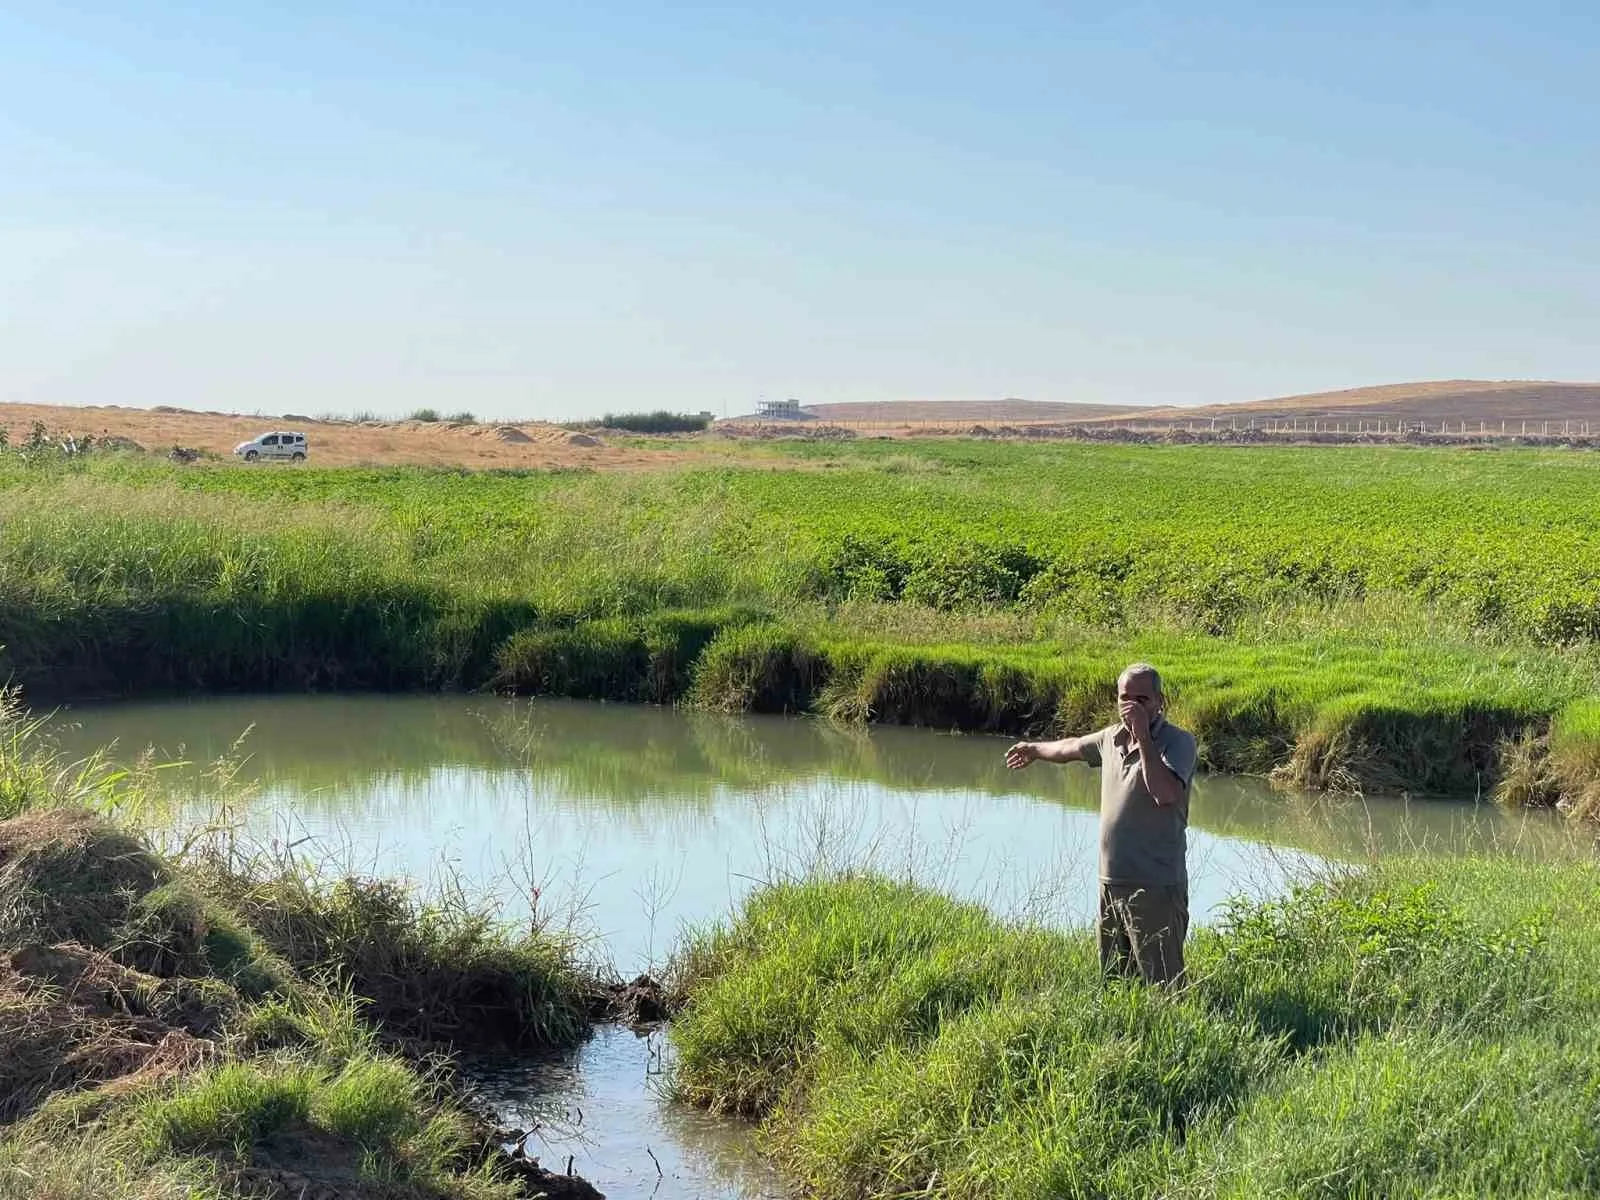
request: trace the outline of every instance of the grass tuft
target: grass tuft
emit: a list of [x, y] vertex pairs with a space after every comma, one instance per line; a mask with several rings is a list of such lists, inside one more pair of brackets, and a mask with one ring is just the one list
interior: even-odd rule
[[169, 1095], [150, 1099], [136, 1117], [141, 1147], [152, 1156], [180, 1153], [224, 1151], [240, 1159], [248, 1156], [251, 1145], [309, 1118], [319, 1075], [314, 1068], [293, 1064], [275, 1068], [251, 1063], [228, 1063], [182, 1085]]
[[752, 625], [727, 629], [708, 645], [697, 664], [691, 696], [698, 705], [715, 711], [781, 713], [807, 711], [825, 679], [825, 661], [819, 653], [794, 633], [773, 625]]
[[452, 894], [425, 904], [396, 882], [351, 877], [327, 881], [295, 871], [237, 881], [239, 910], [264, 943], [299, 971], [330, 975], [359, 1004], [363, 1017], [395, 1037], [463, 1046], [568, 1046], [587, 1036], [591, 982], [573, 967], [573, 945], [542, 930], [514, 935], [499, 924], [491, 911]]

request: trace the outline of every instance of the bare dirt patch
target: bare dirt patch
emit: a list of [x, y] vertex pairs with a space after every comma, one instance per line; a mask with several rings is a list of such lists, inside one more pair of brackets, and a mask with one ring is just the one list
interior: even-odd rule
[[121, 965], [106, 954], [75, 943], [23, 946], [0, 961], [0, 1041], [7, 1049], [0, 1070], [0, 1123], [24, 1116], [53, 1094], [119, 1082], [124, 1087], [151, 1082], [193, 1069], [212, 1057], [216, 1045], [208, 1037], [220, 1023], [220, 1013], [203, 1001], [188, 981], [159, 980]]
[[[0, 404], [0, 423], [14, 443], [25, 439], [37, 421], [56, 434], [124, 439], [155, 453], [166, 454], [175, 446], [217, 454], [232, 462], [234, 446], [267, 431], [286, 429], [306, 432], [312, 466], [421, 465], [479, 468], [522, 468], [589, 467], [601, 470], [648, 469], [700, 457], [693, 441], [663, 449], [618, 446], [550, 424], [493, 425], [406, 421], [361, 423], [231, 415], [211, 412], [188, 412], [164, 406], [151, 409]], [[240, 465], [242, 469], [291, 469], [282, 464]]]

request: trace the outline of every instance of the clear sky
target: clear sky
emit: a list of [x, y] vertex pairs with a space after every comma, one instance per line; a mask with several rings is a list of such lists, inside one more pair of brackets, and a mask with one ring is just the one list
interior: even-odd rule
[[115, 3], [15, 0], [0, 6], [0, 400], [307, 413], [470, 409], [483, 416], [568, 418], [643, 407], [748, 412], [758, 397], [827, 401], [1020, 397], [1052, 401], [1201, 403], [1431, 377], [1600, 379], [1600, 5], [1557, 2], [1349, 3], [836, 3], [788, 5], [329, 2]]

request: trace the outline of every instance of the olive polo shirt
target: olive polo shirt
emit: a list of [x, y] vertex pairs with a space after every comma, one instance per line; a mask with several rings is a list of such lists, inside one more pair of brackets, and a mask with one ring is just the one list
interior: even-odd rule
[[1182, 802], [1168, 807], [1159, 806], [1143, 782], [1139, 749], [1128, 730], [1119, 723], [1080, 740], [1080, 750], [1086, 762], [1101, 769], [1100, 842], [1100, 876], [1103, 883], [1127, 885], [1186, 885], [1186, 833], [1190, 785], [1196, 768], [1197, 750], [1194, 736], [1159, 716], [1150, 729], [1162, 762], [1184, 783]]

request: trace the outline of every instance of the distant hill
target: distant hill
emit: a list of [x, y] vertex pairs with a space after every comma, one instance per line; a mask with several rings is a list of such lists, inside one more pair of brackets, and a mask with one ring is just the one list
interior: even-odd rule
[[874, 403], [829, 403], [804, 405], [801, 410], [813, 419], [825, 422], [854, 423], [938, 422], [952, 425], [976, 423], [1076, 423], [1124, 415], [1135, 415], [1146, 410], [1131, 406], [1038, 402], [1016, 399], [988, 401], [894, 401]]
[[1426, 422], [1455, 421], [1503, 422], [1573, 420], [1600, 421], [1600, 383], [1454, 380], [1414, 382], [1199, 407], [1150, 409], [1117, 415], [1142, 420], [1194, 420], [1225, 416], [1277, 419], [1328, 418], [1341, 421], [1382, 419]]
[[1432, 423], [1461, 421], [1490, 423], [1571, 420], [1600, 422], [1600, 382], [1450, 380], [1413, 382], [1211, 405], [1150, 407], [1043, 402], [1020, 400], [805, 404], [804, 417], [821, 422], [907, 424], [939, 423], [945, 426], [1157, 422], [1166, 420], [1190, 422], [1216, 417], [1411, 421]]

